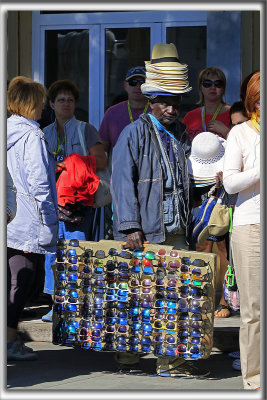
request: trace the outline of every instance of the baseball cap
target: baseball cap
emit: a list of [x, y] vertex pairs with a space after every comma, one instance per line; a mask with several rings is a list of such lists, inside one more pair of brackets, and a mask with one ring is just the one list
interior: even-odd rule
[[145, 79], [146, 74], [145, 69], [146, 68], [141, 66], [137, 66], [129, 69], [126, 75], [126, 76], [125, 80], [127, 81], [131, 78], [135, 76], [143, 76]]

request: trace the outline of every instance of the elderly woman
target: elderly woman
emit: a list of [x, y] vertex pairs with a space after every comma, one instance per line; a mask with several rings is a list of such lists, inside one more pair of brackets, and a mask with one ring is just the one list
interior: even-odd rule
[[260, 261], [260, 73], [256, 72], [248, 82], [245, 100], [245, 107], [249, 120], [232, 128], [228, 137], [224, 163], [223, 178], [224, 186], [228, 193], [239, 193], [233, 217], [232, 248], [233, 259], [240, 296], [240, 310], [241, 322], [239, 338], [241, 367], [244, 389], [258, 389], [260, 385]]
[[[74, 153], [84, 155], [84, 146], [88, 155], [95, 157], [96, 169], [105, 169], [107, 165], [107, 158], [104, 149], [104, 145], [102, 144], [95, 127], [88, 123], [77, 120], [74, 115], [76, 104], [79, 98], [79, 91], [75, 84], [69, 80], [58, 80], [51, 84], [48, 90], [48, 95], [49, 103], [55, 115], [55, 121], [43, 129], [49, 147], [53, 152], [57, 165], [57, 172], [65, 166], [64, 159]], [[59, 231], [59, 237], [67, 239], [89, 240], [93, 240], [93, 223], [95, 216], [95, 208], [88, 206], [82, 207], [83, 215], [79, 215], [79, 223], [64, 220], [64, 214], [60, 214]], [[53, 295], [54, 291], [54, 278], [51, 266], [55, 263], [55, 255], [46, 255], [45, 270], [46, 271], [44, 292]], [[52, 310], [41, 318], [43, 321], [52, 322]]]
[[39, 125], [36, 121], [40, 119], [46, 92], [44, 87], [40, 84], [22, 76], [18, 76], [11, 80], [7, 94], [7, 104], [8, 110], [11, 114], [7, 121], [7, 165], [17, 191], [17, 208], [16, 217], [7, 225], [7, 243], [8, 273], [11, 277], [11, 287], [8, 295], [7, 318], [7, 360], [35, 360], [38, 355], [15, 338], [19, 319], [26, 302], [30, 296], [37, 282], [43, 277], [44, 255], [55, 251], [58, 232], [58, 222], [57, 201], [55, 177], [55, 163], [52, 154], [48, 151], [43, 132], [39, 129]]
[[222, 70], [214, 66], [213, 67], [209, 67], [201, 71], [198, 78], [198, 87], [200, 98], [199, 102], [201, 106], [187, 113], [182, 121], [186, 126], [186, 130], [191, 141], [201, 132], [208, 131], [216, 134], [226, 139], [230, 129], [229, 112], [230, 106], [226, 104], [223, 97], [226, 89], [226, 77]]

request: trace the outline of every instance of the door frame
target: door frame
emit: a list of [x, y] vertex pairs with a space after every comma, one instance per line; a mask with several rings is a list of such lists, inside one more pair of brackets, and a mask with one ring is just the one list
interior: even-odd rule
[[44, 84], [45, 50], [45, 30], [52, 30], [89, 29], [89, 69], [88, 73], [89, 87], [88, 93], [89, 115], [90, 122], [98, 129], [104, 114], [105, 66], [105, 28], [130, 28], [147, 27], [151, 29], [150, 53], [155, 43], [162, 42], [166, 42], [166, 28], [172, 26], [182, 27], [183, 26], [207, 26], [207, 11], [157, 11], [119, 12], [102, 12], [46, 14], [41, 14], [40, 11], [33, 11], [32, 16], [32, 71], [33, 79]]

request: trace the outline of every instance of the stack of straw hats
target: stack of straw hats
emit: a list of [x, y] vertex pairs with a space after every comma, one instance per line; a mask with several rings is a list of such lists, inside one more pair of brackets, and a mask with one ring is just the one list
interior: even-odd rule
[[216, 173], [223, 170], [223, 166], [224, 156], [225, 152], [226, 140], [210, 132], [202, 132], [195, 137], [192, 142], [191, 153], [188, 159], [188, 168], [189, 176], [192, 181], [193, 187], [201, 187], [208, 186], [212, 184], [216, 183]]
[[178, 57], [178, 53], [176, 47], [173, 43], [168, 44], [162, 43], [158, 43], [154, 45], [152, 52], [152, 57], [151, 61], [145, 61], [146, 73], [146, 81], [141, 86], [142, 93], [146, 96], [157, 95], [177, 95], [191, 91], [193, 87], [189, 87], [188, 76], [188, 66], [181, 63]]

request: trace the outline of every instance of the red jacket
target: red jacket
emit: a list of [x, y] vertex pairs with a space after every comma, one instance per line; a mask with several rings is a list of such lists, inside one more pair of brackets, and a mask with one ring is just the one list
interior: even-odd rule
[[57, 181], [56, 187], [57, 189], [57, 199], [59, 205], [63, 206], [67, 203], [72, 204], [79, 202], [86, 206], [93, 206], [94, 200], [94, 194], [98, 188], [100, 178], [95, 174], [96, 170], [96, 161], [95, 157], [91, 155], [87, 156], [80, 155], [79, 153], [74, 153], [64, 159], [65, 163], [65, 167], [62, 171]]

